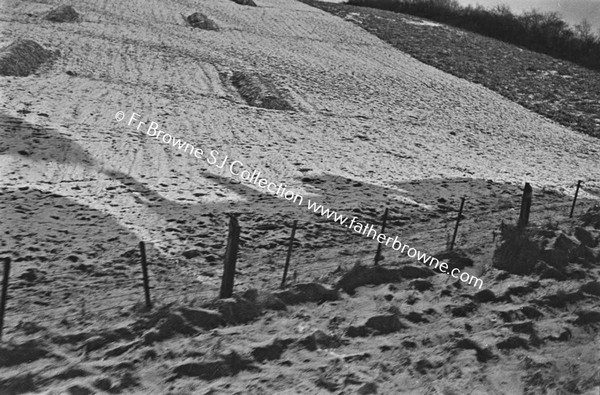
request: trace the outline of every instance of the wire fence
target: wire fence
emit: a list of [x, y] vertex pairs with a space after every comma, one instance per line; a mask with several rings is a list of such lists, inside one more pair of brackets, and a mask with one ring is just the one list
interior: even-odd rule
[[[294, 239], [290, 238], [291, 224], [281, 223], [267, 229], [282, 235], [270, 249], [241, 248], [235, 255], [235, 292], [241, 292], [251, 288], [278, 289], [282, 283], [285, 263], [290, 257], [285, 281], [287, 285], [304, 282], [332, 282], [335, 276], [348, 270], [356, 264], [375, 264], [378, 242], [324, 217], [298, 222]], [[52, 285], [56, 282], [68, 283], [81, 277], [85, 271], [67, 270], [45, 281], [46, 287], [39, 287], [39, 282], [29, 286], [21, 281], [6, 281], [12, 288], [3, 302], [6, 319], [3, 324], [7, 328], [15, 328], [26, 322], [34, 322], [41, 325], [54, 322], [67, 323], [71, 320], [99, 319], [104, 313], [113, 312], [107, 319], [113, 319], [121, 313], [144, 308], [144, 279], [140, 253], [132, 242], [131, 249], [122, 254], [127, 263], [123, 272], [112, 271], [109, 276], [86, 280], [81, 284], [69, 284], [67, 289], [53, 290]], [[160, 245], [176, 241], [185, 247], [195, 241], [192, 237], [173, 236], [146, 241], [147, 246], [148, 289], [153, 303], [161, 304], [192, 300], [196, 303], [202, 304], [221, 297], [223, 276], [218, 266], [228, 264], [226, 250], [213, 254], [213, 261], [193, 264], [167, 257]], [[403, 244], [415, 243], [414, 247], [431, 255], [447, 250], [458, 216], [458, 207], [449, 210], [437, 219], [439, 226], [432, 226], [431, 221], [411, 222], [399, 213], [390, 212], [386, 223], [385, 234], [403, 240]], [[516, 220], [516, 210], [514, 205], [489, 210], [470, 203], [467, 197], [465, 208], [460, 219], [460, 229], [479, 232], [477, 241], [496, 242], [496, 229], [489, 229], [490, 218]], [[531, 213], [548, 210], [568, 217], [572, 202], [561, 197], [561, 201], [532, 204]], [[377, 262], [382, 266], [397, 265], [400, 254], [389, 247], [384, 247], [381, 254], [383, 259]], [[381, 215], [361, 214], [361, 221], [369, 220], [378, 233], [382, 225]], [[459, 232], [458, 247], [468, 244], [469, 234]], [[65, 253], [57, 252], [49, 259], [56, 260]], [[96, 223], [107, 219], [101, 216]], [[0, 273], [4, 276], [6, 266]]]

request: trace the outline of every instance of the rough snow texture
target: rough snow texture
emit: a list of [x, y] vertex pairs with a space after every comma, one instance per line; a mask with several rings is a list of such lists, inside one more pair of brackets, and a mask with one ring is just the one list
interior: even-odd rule
[[[27, 370], [42, 368], [30, 377], [21, 366], [0, 371], [3, 388], [36, 390], [48, 385], [80, 394], [90, 389], [167, 393], [176, 374], [175, 393], [198, 389], [198, 377], [214, 379], [217, 392], [247, 391], [250, 381], [258, 393], [289, 391], [303, 393], [361, 388], [363, 393], [444, 390], [449, 372], [455, 380], [446, 393], [469, 391], [519, 393], [526, 386], [518, 380], [526, 364], [534, 383], [540, 380], [535, 370], [544, 369], [542, 381], [554, 378], [555, 356], [569, 356], [569, 362], [559, 371], [580, 370], [583, 388], [592, 388], [598, 350], [584, 326], [596, 322], [598, 313], [589, 306], [576, 317], [559, 307], [535, 306], [517, 296], [511, 304], [476, 306], [446, 277], [436, 274], [413, 285], [428, 292], [419, 305], [420, 291], [381, 284], [368, 292], [359, 286], [355, 298], [291, 307], [288, 316], [276, 311], [247, 327], [232, 326], [190, 337], [203, 328], [173, 313], [139, 330], [132, 306], [139, 296], [139, 263], [137, 241], [148, 240], [153, 285], [172, 284], [171, 291], [196, 295], [217, 285], [226, 227], [224, 212], [244, 212], [242, 254], [246, 254], [237, 287], [259, 284], [264, 277], [279, 277], [282, 261], [265, 263], [275, 247], [285, 247], [287, 220], [299, 218], [304, 225], [298, 235], [304, 250], [320, 252], [303, 262], [303, 268], [319, 269], [322, 257], [341, 243], [341, 227], [332, 224], [330, 233], [308, 211], [256, 191], [254, 187], [229, 182], [228, 174], [161, 143], [126, 125], [132, 110], [174, 136], [238, 160], [270, 179], [335, 209], [355, 210], [374, 223], [385, 205], [395, 202], [390, 230], [401, 221], [408, 226], [449, 213], [435, 202], [443, 197], [454, 208], [461, 193], [484, 207], [461, 225], [492, 247], [491, 231], [502, 217], [483, 217], [505, 197], [518, 198], [517, 188], [502, 183], [529, 183], [572, 193], [575, 179], [587, 179], [586, 188], [598, 187], [599, 141], [565, 129], [489, 91], [420, 63], [347, 22], [292, 0], [261, 0], [257, 7], [242, 7], [230, 1], [203, 0], [201, 12], [218, 24], [220, 31], [193, 30], [181, 16], [199, 11], [197, 2], [145, 0], [81, 0], [76, 4], [86, 18], [78, 24], [38, 23], [52, 5], [24, 1], [6, 0], [2, 12], [9, 24], [2, 34], [4, 44], [26, 36], [64, 55], [40, 76], [1, 78], [0, 173], [1, 253], [13, 257], [15, 280], [10, 302], [7, 335], [21, 344], [1, 349], [3, 353], [27, 353], [38, 359]], [[518, 340], [512, 332], [524, 331], [540, 315], [564, 319], [537, 329], [544, 341], [567, 340], [573, 331], [579, 344], [559, 343], [549, 358], [504, 357], [505, 369], [492, 369], [485, 384], [480, 383], [481, 364], [506, 351], [537, 345], [536, 337]], [[295, 112], [251, 107], [223, 78], [239, 69], [262, 76], [287, 98]], [[506, 295], [512, 285], [539, 298], [555, 293], [558, 306], [579, 284], [548, 279], [533, 287], [528, 280], [485, 277], [497, 296]], [[443, 234], [424, 221], [414, 242], [443, 241]], [[342, 344], [337, 337], [352, 327], [357, 340], [339, 351], [313, 349]], [[360, 336], [401, 330], [413, 325], [410, 339], [397, 331], [377, 343]], [[424, 386], [421, 374], [434, 368], [441, 380]], [[555, 203], [559, 196], [536, 191], [536, 202]], [[285, 356], [257, 373], [255, 361]], [[457, 338], [454, 328], [469, 340], [447, 349]], [[123, 307], [107, 312], [95, 311], [112, 303]], [[37, 336], [47, 340], [42, 344], [21, 342]], [[113, 117], [121, 109], [127, 118], [118, 124]], [[504, 213], [514, 219], [514, 205], [507, 205]], [[419, 355], [409, 357], [405, 350], [412, 347]], [[485, 275], [479, 260], [475, 275]], [[165, 340], [164, 349], [148, 346]], [[224, 301], [222, 311], [236, 311]], [[83, 350], [91, 362], [80, 363]], [[295, 348], [286, 356], [284, 349], [293, 343]], [[190, 288], [176, 282], [196, 281]], [[212, 373], [239, 376], [217, 378]], [[387, 249], [385, 263], [394, 259]], [[586, 294], [587, 305], [597, 302]], [[434, 323], [423, 331], [424, 320]], [[446, 357], [453, 361], [444, 372]], [[314, 351], [306, 356], [303, 344]], [[248, 349], [230, 350], [249, 343]]]

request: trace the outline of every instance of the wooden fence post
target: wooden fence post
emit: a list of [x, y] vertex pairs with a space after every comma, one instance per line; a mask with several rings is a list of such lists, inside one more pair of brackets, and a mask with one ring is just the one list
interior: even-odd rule
[[[382, 219], [382, 225], [380, 234], [384, 234], [386, 225], [388, 214], [388, 208], [386, 208]], [[374, 261], [375, 265], [377, 265], [379, 260], [381, 260], [381, 255], [380, 257], [381, 252], [382, 244], [378, 242], [377, 250], [375, 256]]]
[[573, 201], [569, 217], [572, 218], [573, 216], [574, 211], [577, 199], [580, 186], [582, 182], [581, 180], [578, 180], [577, 186]]
[[240, 228], [237, 218], [230, 214], [228, 241], [224, 261], [224, 268], [219, 299], [228, 298], [232, 296], [233, 292], [235, 270], [236, 268], [237, 255], [239, 246]]
[[8, 284], [9, 277], [10, 271], [11, 259], [7, 257], [8, 258], [4, 258], [4, 271], [2, 284], [2, 288], [0, 302], [0, 342], [2, 339], [4, 320], [5, 308], [7, 300]]
[[294, 220], [292, 227], [292, 230], [290, 238], [284, 270], [283, 276], [280, 288], [284, 289], [285, 285], [290, 261], [292, 252], [293, 244], [294, 239], [297, 225], [297, 220]]
[[141, 262], [143, 278], [143, 283], [145, 295], [145, 301], [147, 309], [151, 309], [152, 307], [150, 296], [149, 283], [147, 267], [147, 263], [145, 245], [144, 241], [139, 241], [139, 245], [141, 256]]
[[530, 184], [526, 183], [523, 193], [519, 217], [518, 224], [517, 226], [519, 230], [522, 230], [528, 225], [531, 205], [532, 201], [532, 188]]
[[450, 251], [452, 251], [454, 247], [455, 242], [459, 226], [460, 221], [462, 214], [465, 201], [465, 197], [462, 197], [458, 215], [457, 218], [453, 234], [449, 248]]

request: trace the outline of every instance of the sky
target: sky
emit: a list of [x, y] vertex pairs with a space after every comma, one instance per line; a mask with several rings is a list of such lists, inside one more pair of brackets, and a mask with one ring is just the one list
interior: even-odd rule
[[562, 15], [562, 19], [572, 25], [578, 24], [585, 18], [592, 24], [594, 33], [597, 33], [600, 28], [600, 0], [458, 0], [461, 5], [476, 4], [480, 4], [487, 8], [502, 4], [508, 5], [514, 13], [520, 13], [534, 8], [540, 11], [557, 11]]

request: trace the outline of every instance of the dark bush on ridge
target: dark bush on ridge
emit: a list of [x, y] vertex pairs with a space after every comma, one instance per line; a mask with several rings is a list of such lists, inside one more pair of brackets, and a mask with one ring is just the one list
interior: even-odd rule
[[347, 4], [351, 5], [375, 8], [427, 18], [504, 41], [555, 57], [574, 62], [591, 69], [600, 70], [600, 38], [591, 33], [589, 25], [584, 24], [571, 28], [560, 17], [557, 13], [541, 13], [537, 11], [530, 11], [520, 15], [514, 15], [507, 6], [499, 6], [489, 10], [479, 6], [475, 7], [469, 6], [463, 7], [455, 0], [348, 0]]

